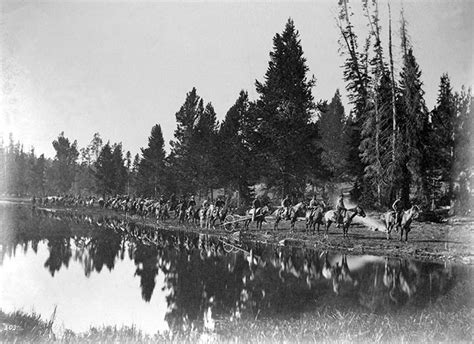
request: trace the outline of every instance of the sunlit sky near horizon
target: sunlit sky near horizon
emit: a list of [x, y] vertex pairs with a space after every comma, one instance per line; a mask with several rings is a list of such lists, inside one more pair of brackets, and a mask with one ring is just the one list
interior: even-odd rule
[[[289, 17], [295, 21], [310, 71], [318, 81], [313, 93], [316, 100], [331, 98], [339, 87], [347, 106], [341, 67], [343, 59], [338, 52], [338, 32], [335, 22], [338, 1], [219, 2], [97, 1], [9, 1], [1, 0], [1, 20], [0, 41], [2, 93], [0, 103], [0, 134], [6, 142], [11, 131], [15, 140], [23, 143], [26, 151], [34, 145], [36, 153], [54, 157], [54, 150], [51, 143], [62, 130], [71, 141], [77, 139], [79, 147], [87, 146], [95, 132], [99, 132], [105, 141], [122, 142], [125, 149], [137, 154], [140, 147], [145, 147], [153, 124], [161, 124], [166, 144], [172, 139], [176, 127], [175, 114], [183, 103], [187, 94], [194, 86], [206, 103], [211, 101], [221, 121], [237, 98], [241, 89], [248, 90], [251, 99], [256, 99], [255, 80], [262, 80], [267, 68], [274, 34], [282, 31]], [[454, 91], [460, 91], [462, 84], [468, 87], [474, 85], [473, 66], [473, 0], [444, 1], [403, 1], [403, 5], [414, 52], [422, 71], [426, 102], [430, 110], [435, 104], [440, 77], [445, 71], [449, 73]], [[399, 15], [402, 2], [391, 0], [396, 66], [399, 72]], [[361, 2], [353, 0], [351, 4], [356, 11], [355, 22], [360, 38], [365, 37], [365, 19], [360, 12]], [[384, 41], [388, 41], [387, 1], [380, 1], [381, 19]]]

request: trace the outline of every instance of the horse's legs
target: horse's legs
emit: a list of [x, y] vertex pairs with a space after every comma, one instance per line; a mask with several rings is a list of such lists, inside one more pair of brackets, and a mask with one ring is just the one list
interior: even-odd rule
[[328, 237], [329, 228], [332, 222], [328, 220], [326, 224], [325, 238], [329, 238]]
[[278, 224], [280, 220], [281, 219], [277, 216], [275, 220], [274, 227], [275, 232], [277, 229], [278, 231]]

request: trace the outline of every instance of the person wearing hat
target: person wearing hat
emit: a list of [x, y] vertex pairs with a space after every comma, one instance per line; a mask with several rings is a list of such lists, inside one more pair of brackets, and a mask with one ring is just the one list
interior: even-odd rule
[[340, 194], [337, 200], [336, 211], [336, 219], [337, 225], [339, 228], [339, 224], [342, 220], [345, 215], [346, 211], [346, 208], [344, 202], [344, 196], [342, 190], [341, 190]]
[[253, 207], [252, 217], [252, 221], [255, 221], [255, 217], [259, 208], [261, 207], [261, 205], [260, 201], [257, 196], [256, 196], [252, 203]]
[[290, 217], [290, 208], [292, 204], [291, 205], [291, 200], [289, 195], [288, 194], [284, 200], [283, 198], [281, 205], [285, 211], [285, 216], [288, 220]]

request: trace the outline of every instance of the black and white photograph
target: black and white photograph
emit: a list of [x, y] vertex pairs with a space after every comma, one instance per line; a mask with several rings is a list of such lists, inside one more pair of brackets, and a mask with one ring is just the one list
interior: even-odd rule
[[473, 111], [474, 59], [474, 0], [215, 0], [164, 1], [154, 0], [0, 0], [0, 343], [289, 343], [473, 343], [474, 332], [474, 115]]

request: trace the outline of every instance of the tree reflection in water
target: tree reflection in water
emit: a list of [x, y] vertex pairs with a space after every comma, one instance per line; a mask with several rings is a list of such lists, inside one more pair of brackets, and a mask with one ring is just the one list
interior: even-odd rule
[[33, 216], [21, 208], [15, 208], [12, 229], [8, 235], [1, 238], [3, 247], [1, 251], [0, 262], [5, 254], [13, 256], [18, 246], [27, 251], [29, 245], [37, 252], [39, 242], [47, 240], [49, 256], [44, 264], [53, 277], [62, 267], [68, 268], [71, 258], [83, 265], [85, 277], [101, 272], [104, 266], [111, 271], [118, 260], [131, 259], [135, 265], [135, 276], [139, 277], [142, 298], [146, 303], [152, 299], [158, 273], [164, 275], [164, 285], [157, 286], [165, 292], [168, 309], [165, 317], [171, 329], [180, 331], [205, 326], [213, 328], [215, 320], [224, 319], [290, 316], [328, 306], [339, 309], [356, 308], [370, 312], [385, 313], [399, 309], [422, 308], [450, 290], [460, 280], [469, 278], [470, 269], [457, 266], [425, 263], [399, 259], [368, 256], [351, 256], [307, 249], [282, 247], [244, 242], [228, 242], [222, 239], [180, 231], [161, 231], [119, 218], [110, 218], [37, 211]]

